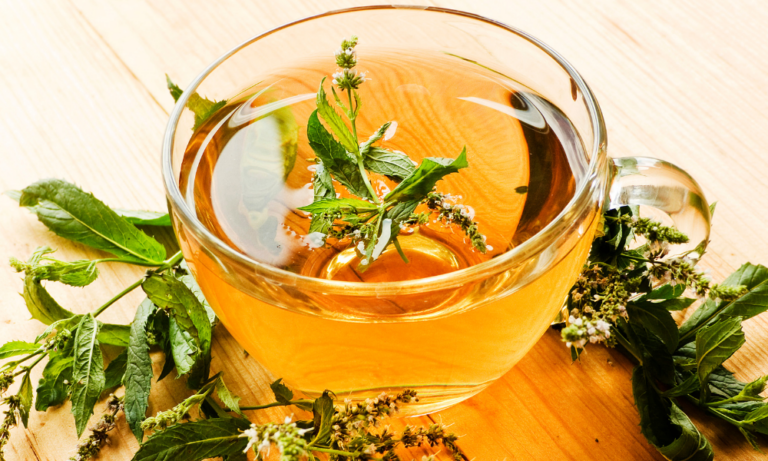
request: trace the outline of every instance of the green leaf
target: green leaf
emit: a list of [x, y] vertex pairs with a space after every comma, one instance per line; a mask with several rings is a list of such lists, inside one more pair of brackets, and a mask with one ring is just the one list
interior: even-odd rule
[[145, 234], [121, 217], [91, 194], [85, 192], [73, 184], [60, 180], [48, 179], [34, 183], [23, 190], [19, 205], [26, 207], [36, 214], [39, 220], [57, 235], [101, 250], [107, 251], [125, 260], [161, 265], [165, 257], [165, 249], [160, 243]]
[[757, 441], [756, 434], [755, 434], [748, 430], [741, 427], [739, 427], [739, 430], [744, 436], [753, 448], [755, 450], [761, 453], [763, 453], [759, 446], [758, 442]]
[[198, 299], [205, 309], [207, 315], [212, 327], [218, 322], [215, 313], [206, 299], [200, 287], [192, 274], [186, 261], [181, 261], [180, 266], [188, 275], [179, 276], [178, 279], [192, 291]]
[[416, 167], [411, 159], [406, 155], [400, 152], [396, 152], [380, 147], [373, 147], [364, 158], [364, 165], [366, 169], [375, 173], [383, 175], [398, 181], [402, 181], [409, 176], [415, 171]]
[[663, 343], [659, 337], [652, 333], [641, 324], [634, 322], [630, 322], [627, 331], [633, 343], [640, 347], [644, 369], [650, 376], [670, 385], [674, 380], [675, 374], [675, 365], [672, 355], [667, 346]]
[[172, 354], [171, 355], [177, 370], [177, 379], [191, 371], [195, 364], [196, 356], [199, 350], [196, 344], [196, 340], [186, 331], [178, 325], [177, 321], [174, 317], [170, 317], [169, 322], [169, 340]]
[[105, 373], [105, 379], [104, 390], [111, 389], [122, 385], [123, 378], [127, 368], [128, 349], [126, 348], [108, 364]]
[[138, 441], [142, 442], [144, 433], [141, 427], [141, 422], [145, 419], [153, 374], [152, 361], [149, 355], [149, 346], [146, 333], [148, 318], [157, 308], [148, 298], [140, 303], [131, 326], [129, 344], [127, 351], [126, 371], [124, 380], [125, 388], [124, 410], [127, 422]]
[[[194, 358], [194, 364], [189, 370], [188, 384], [193, 388], [197, 387], [208, 378], [212, 332], [212, 328], [207, 311], [194, 292], [187, 287], [183, 282], [170, 274], [165, 273], [161, 275], [154, 274], [146, 279], [142, 286], [149, 299], [160, 308], [168, 311], [181, 332], [174, 332], [171, 337], [171, 341], [174, 348], [174, 359], [180, 374], [184, 374], [181, 369], [186, 369], [185, 359], [176, 354], [176, 348], [180, 346], [188, 353], [190, 344], [185, 334], [192, 338], [197, 349], [197, 353]], [[174, 321], [171, 326], [173, 330]]]
[[699, 330], [696, 336], [696, 355], [697, 371], [701, 385], [705, 386], [711, 373], [724, 362], [745, 343], [745, 338], [741, 326], [742, 319], [738, 317], [724, 320]]
[[117, 214], [132, 224], [142, 226], [157, 226], [168, 227], [172, 225], [170, 215], [166, 213], [152, 211], [119, 209], [113, 209]]
[[640, 366], [633, 371], [632, 382], [635, 403], [641, 418], [641, 431], [648, 441], [663, 455], [671, 461], [711, 461], [714, 456], [711, 446], [704, 436], [698, 431], [685, 414], [672, 401], [657, 394], [647, 380], [646, 374]]
[[282, 378], [277, 379], [277, 380], [270, 384], [270, 388], [271, 388], [274, 394], [276, 401], [283, 404], [289, 405], [294, 396], [293, 392], [286, 386], [281, 382]]
[[313, 185], [314, 199], [315, 201], [325, 199], [336, 199], [336, 194], [331, 175], [327, 169], [323, 166], [322, 161], [318, 161], [313, 178]]
[[645, 299], [650, 300], [668, 300], [681, 297], [687, 287], [683, 284], [679, 284], [673, 285], [667, 283], [651, 291], [650, 293], [646, 294]]
[[30, 371], [27, 371], [23, 376], [20, 388], [18, 394], [20, 401], [19, 414], [25, 428], [28, 427], [29, 416], [33, 401], [33, 390], [30, 375]]
[[24, 287], [22, 295], [25, 301], [28, 310], [33, 318], [47, 325], [50, 325], [58, 320], [67, 319], [75, 316], [75, 314], [65, 309], [59, 305], [42, 285], [39, 281], [35, 280], [34, 277], [27, 276], [24, 280]]
[[678, 298], [676, 299], [672, 299], [666, 300], [656, 303], [660, 306], [669, 311], [678, 311], [687, 308], [693, 304], [697, 300], [694, 298]]
[[684, 380], [673, 387], [664, 392], [662, 396], [671, 398], [680, 397], [691, 394], [698, 391], [700, 388], [700, 384], [698, 378], [696, 374], [692, 374]]
[[666, 346], [670, 354], [676, 350], [678, 342], [678, 329], [676, 323], [667, 309], [657, 304], [649, 302], [638, 301], [627, 304], [627, 312], [629, 316], [630, 322], [638, 322], [644, 326], [647, 330], [659, 337]]
[[425, 158], [415, 171], [407, 177], [393, 190], [384, 198], [385, 202], [393, 201], [420, 200], [433, 190], [437, 182], [445, 176], [449, 174], [458, 172], [460, 169], [468, 167], [468, 163], [466, 157], [466, 149], [465, 147], [456, 159], [440, 158]]
[[338, 113], [330, 105], [327, 100], [323, 85], [325, 79], [323, 79], [318, 90], [316, 99], [317, 107], [316, 111], [319, 115], [326, 123], [347, 152], [354, 153], [358, 153], [358, 146], [353, 135]]
[[108, 324], [102, 324], [99, 334], [98, 339], [100, 343], [121, 347], [127, 347], [129, 343], [130, 326], [126, 325]]
[[723, 281], [722, 285], [731, 286], [746, 286], [748, 291], [745, 295], [731, 302], [717, 301], [708, 298], [680, 327], [681, 342], [687, 342], [693, 341], [696, 331], [706, 325], [712, 323], [721, 316], [728, 317], [741, 317], [746, 320], [763, 312], [768, 309], [768, 267], [748, 263], [743, 265]]
[[343, 185], [354, 195], [363, 198], [372, 198], [359, 169], [354, 160], [343, 146], [332, 137], [318, 119], [317, 111], [313, 111], [308, 121], [307, 135], [311, 147], [324, 166], [333, 177]]
[[718, 202], [714, 202], [709, 205], [710, 212], [710, 217], [711, 219], [714, 215], [717, 203]]
[[51, 248], [45, 246], [37, 248], [26, 264], [14, 258], [11, 258], [11, 265], [19, 272], [23, 271], [26, 276], [30, 276], [39, 281], [41, 280], [58, 281], [68, 285], [80, 287], [90, 285], [98, 276], [98, 270], [96, 266], [97, 261], [85, 260], [78, 260], [69, 262], [56, 260], [49, 258], [44, 258], [44, 255], [55, 252]]
[[322, 199], [297, 209], [311, 213], [338, 212], [358, 213], [378, 210], [375, 204], [363, 200], [352, 198], [333, 198], [329, 199]]
[[740, 397], [747, 398], [751, 398], [762, 401], [764, 399], [759, 395], [766, 389], [766, 381], [768, 381], [768, 375], [766, 375], [746, 384], [746, 385], [739, 394]]
[[198, 461], [211, 458], [235, 455], [244, 452], [247, 444], [247, 439], [241, 436], [242, 432], [250, 427], [250, 423], [245, 419], [233, 418], [222, 419], [216, 418], [174, 425], [163, 431], [155, 433], [142, 445], [131, 461]]
[[104, 386], [105, 380], [103, 359], [97, 338], [100, 326], [90, 313], [83, 316], [77, 328], [75, 339], [74, 362], [72, 392], [72, 412], [75, 418], [77, 433], [79, 438], [86, 428], [88, 420], [93, 413], [93, 409]]
[[366, 142], [361, 144], [359, 150], [361, 157], [364, 158], [368, 155], [372, 148], [373, 144], [379, 141], [384, 135], [386, 131], [390, 126], [392, 122], [387, 122], [380, 127], [377, 131], [372, 134]]
[[179, 86], [172, 82], [172, 81], [168, 75], [167, 73], [166, 76], [166, 83], [171, 95], [176, 103], [181, 96], [183, 92], [183, 91]]
[[11, 341], [0, 346], [0, 359], [4, 359], [15, 356], [22, 355], [27, 355], [37, 351], [41, 348], [41, 344], [30, 343], [22, 341]]
[[217, 394], [219, 398], [226, 407], [231, 410], [242, 416], [243, 416], [239, 405], [240, 397], [235, 395], [230, 392], [222, 378], [220, 374], [216, 382], [215, 387]]
[[714, 369], [710, 375], [708, 380], [709, 386], [709, 390], [712, 394], [727, 398], [733, 397], [739, 394], [745, 386], [746, 384], [734, 378], [732, 373], [722, 366], [721, 366]]
[[37, 397], [35, 403], [35, 409], [38, 411], [46, 411], [49, 407], [62, 404], [67, 398], [69, 391], [69, 385], [72, 381], [72, 376], [74, 359], [72, 356], [52, 355], [43, 371], [43, 377], [39, 380], [37, 390]]
[[312, 445], [326, 445], [330, 439], [331, 427], [333, 423], [332, 418], [334, 413], [333, 396], [331, 392], [327, 390], [323, 392], [322, 396], [316, 399], [313, 404], [313, 428], [314, 426]]

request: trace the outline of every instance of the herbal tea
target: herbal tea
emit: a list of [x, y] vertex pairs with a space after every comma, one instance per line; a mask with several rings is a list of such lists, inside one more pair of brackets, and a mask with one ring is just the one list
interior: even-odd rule
[[[343, 46], [336, 56], [337, 65], [350, 55], [356, 62], [338, 72], [331, 57], [320, 57], [252, 78], [255, 84], [212, 110], [207, 120], [200, 119], [183, 158], [180, 188], [199, 219], [218, 239], [257, 261], [312, 278], [351, 282], [396, 282], [446, 274], [489, 260], [517, 246], [546, 226], [569, 202], [586, 161], [579, 138], [566, 117], [558, 109], [509, 78], [467, 60], [445, 54], [418, 52], [408, 54]], [[231, 284], [199, 250], [188, 258], [209, 301], [234, 337], [268, 369], [307, 394], [330, 388], [342, 390], [354, 398], [366, 397], [381, 389], [418, 388], [427, 410], [430, 397], [465, 399], [508, 370], [538, 339], [554, 312], [528, 307], [561, 303], [556, 297], [572, 284], [589, 247], [588, 238], [551, 270], [509, 297], [500, 295], [507, 286], [500, 282], [446, 292], [366, 299], [355, 303], [331, 295], [311, 298], [312, 309], [302, 309], [307, 296], [294, 290], [297, 313], [270, 304], [267, 285], [256, 280], [248, 291]], [[321, 81], [335, 72], [318, 92], [334, 112], [348, 116], [342, 131], [328, 123], [317, 95]], [[331, 135], [350, 133], [356, 138], [349, 148]], [[318, 160], [338, 143], [337, 157]], [[349, 371], [342, 375], [331, 371], [340, 367]], [[349, 70], [356, 64], [365, 74]]]

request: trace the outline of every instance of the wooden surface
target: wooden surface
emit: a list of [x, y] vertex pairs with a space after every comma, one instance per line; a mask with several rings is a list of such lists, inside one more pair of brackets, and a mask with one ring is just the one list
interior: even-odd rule
[[[172, 102], [164, 87], [164, 72], [185, 85], [208, 63], [237, 44], [267, 28], [326, 10], [367, 3], [349, 0], [222, 0], [3, 0], [0, 11], [0, 189], [20, 188], [40, 178], [54, 176], [74, 181], [115, 207], [161, 209], [165, 208], [159, 168], [160, 141]], [[765, 83], [768, 61], [763, 33], [768, 25], [768, 4], [763, 0], [610, 1], [524, 0], [425, 0], [421, 3], [468, 10], [520, 27], [555, 47], [580, 70], [601, 102], [609, 128], [610, 154], [653, 156], [672, 161], [690, 172], [703, 186], [710, 201], [719, 201], [709, 254], [703, 263], [717, 281], [745, 261], [768, 263], [767, 220], [768, 190], [768, 87]], [[596, 347], [574, 366], [556, 335], [550, 331], [510, 373], [477, 397], [432, 417], [451, 424], [471, 460], [662, 460], [640, 435], [629, 383], [631, 364], [619, 354]], [[64, 460], [73, 454], [77, 438], [68, 404], [44, 413], [32, 412], [29, 430], [15, 429], [6, 451], [8, 460]], [[61, 259], [95, 257], [97, 253], [54, 237], [32, 216], [5, 199], [0, 200], [0, 259], [28, 256], [38, 244], [58, 247]], [[268, 401], [268, 375], [219, 327], [214, 342], [214, 370], [225, 370], [233, 389], [248, 405]], [[0, 270], [0, 341], [33, 338], [43, 327], [29, 318], [20, 296], [20, 277], [4, 264]], [[117, 265], [104, 267], [100, 279], [88, 289], [52, 287], [61, 304], [76, 312], [90, 311], [137, 278], [142, 271]], [[768, 372], [768, 316], [746, 321], [747, 345], [727, 364], [747, 381]], [[713, 443], [718, 459], [741, 460], [766, 459], [745, 444], [738, 432], [696, 412], [702, 430]], [[169, 379], [152, 388], [150, 413], [168, 409], [188, 394], [183, 384]], [[122, 419], [100, 460], [128, 460], [138, 446]], [[105, 313], [103, 321], [129, 323], [141, 296], [136, 292]], [[276, 411], [253, 416], [261, 421], [281, 415]]]

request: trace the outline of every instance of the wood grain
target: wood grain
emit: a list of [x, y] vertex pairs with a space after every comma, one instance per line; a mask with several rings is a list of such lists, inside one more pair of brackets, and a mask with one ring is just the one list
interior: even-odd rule
[[[165, 207], [159, 172], [160, 139], [172, 102], [165, 91], [163, 73], [185, 84], [208, 63], [237, 44], [267, 28], [325, 10], [368, 3], [348, 0], [259, 2], [184, 0], [156, 2], [149, 0], [5, 0], [0, 7], [0, 189], [19, 188], [43, 177], [55, 176], [73, 180], [114, 206], [155, 209]], [[609, 1], [437, 0], [426, 3], [476, 12], [524, 29], [556, 48], [580, 70], [600, 100], [609, 127], [610, 155], [646, 155], [670, 160], [687, 170], [702, 184], [710, 201], [719, 201], [709, 254], [704, 262], [718, 280], [745, 261], [768, 262], [767, 217], [761, 212], [767, 203], [768, 143], [768, 87], [764, 84], [768, 61], [763, 35], [768, 22], [768, 4], [759, 0]], [[505, 377], [472, 400], [430, 418], [453, 424], [470, 459], [655, 460], [661, 458], [640, 435], [629, 383], [631, 364], [619, 354], [594, 347], [580, 364], [572, 364], [555, 334], [549, 334]], [[33, 412], [28, 430], [15, 429], [6, 451], [8, 460], [64, 460], [73, 454], [76, 438], [68, 404], [45, 413]], [[56, 246], [62, 259], [97, 256], [95, 251], [57, 239], [32, 217], [3, 198], [0, 203], [0, 257], [26, 257], [38, 244]], [[267, 402], [269, 375], [245, 355], [224, 329], [218, 329], [214, 346], [214, 367], [230, 376], [230, 387], [248, 403]], [[53, 295], [72, 311], [87, 312], [139, 277], [142, 271], [118, 265], [104, 267], [100, 280], [87, 289], [53, 287]], [[18, 275], [5, 265], [0, 270], [0, 341], [31, 338], [43, 328], [29, 319], [18, 292], [22, 289]], [[762, 316], [746, 322], [747, 344], [728, 364], [744, 380], [768, 373], [768, 318]], [[766, 458], [748, 447], [736, 431], [699, 414], [695, 420], [713, 443], [719, 459], [746, 460]], [[153, 387], [149, 412], [166, 409], [188, 394], [182, 383], [169, 379]], [[100, 460], [127, 460], [138, 446], [122, 420]], [[106, 321], [129, 323], [141, 296], [134, 294], [103, 315]], [[261, 422], [285, 414], [277, 410], [252, 415]]]

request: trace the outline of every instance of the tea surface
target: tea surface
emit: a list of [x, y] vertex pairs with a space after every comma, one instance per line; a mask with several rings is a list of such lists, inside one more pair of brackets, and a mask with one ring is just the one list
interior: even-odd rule
[[[325, 248], [315, 248], [307, 238], [310, 214], [296, 209], [313, 201], [312, 174], [317, 165], [307, 139], [306, 123], [315, 106], [315, 96], [320, 80], [334, 71], [333, 61], [325, 57], [254, 78], [254, 85], [235, 97], [196, 131], [187, 148], [180, 179], [182, 191], [204, 225], [223, 241], [252, 258], [295, 273], [334, 280], [376, 282], [416, 279], [443, 274], [488, 260], [522, 243], [549, 223], [565, 206], [574, 194], [574, 170], [585, 160], [580, 141], [563, 114], [541, 97], [525, 91], [509, 79], [474, 64], [447, 55], [418, 53], [407, 54], [368, 50], [360, 46], [360, 67], [370, 77], [359, 90], [363, 104], [356, 125], [363, 140], [385, 122], [393, 122], [381, 146], [406, 153], [416, 164], [426, 157], [456, 157], [466, 145], [469, 167], [438, 182], [437, 191], [450, 194], [467, 207], [487, 239], [488, 250], [485, 255], [474, 249], [460, 230], [431, 219], [427, 224], [402, 230], [399, 239], [410, 263], [405, 263], [391, 245], [364, 273], [358, 270], [360, 260], [356, 250], [343, 240]], [[373, 186], [382, 196], [397, 185], [385, 176], [373, 175]], [[347, 191], [339, 184], [336, 189], [345, 197]]]

